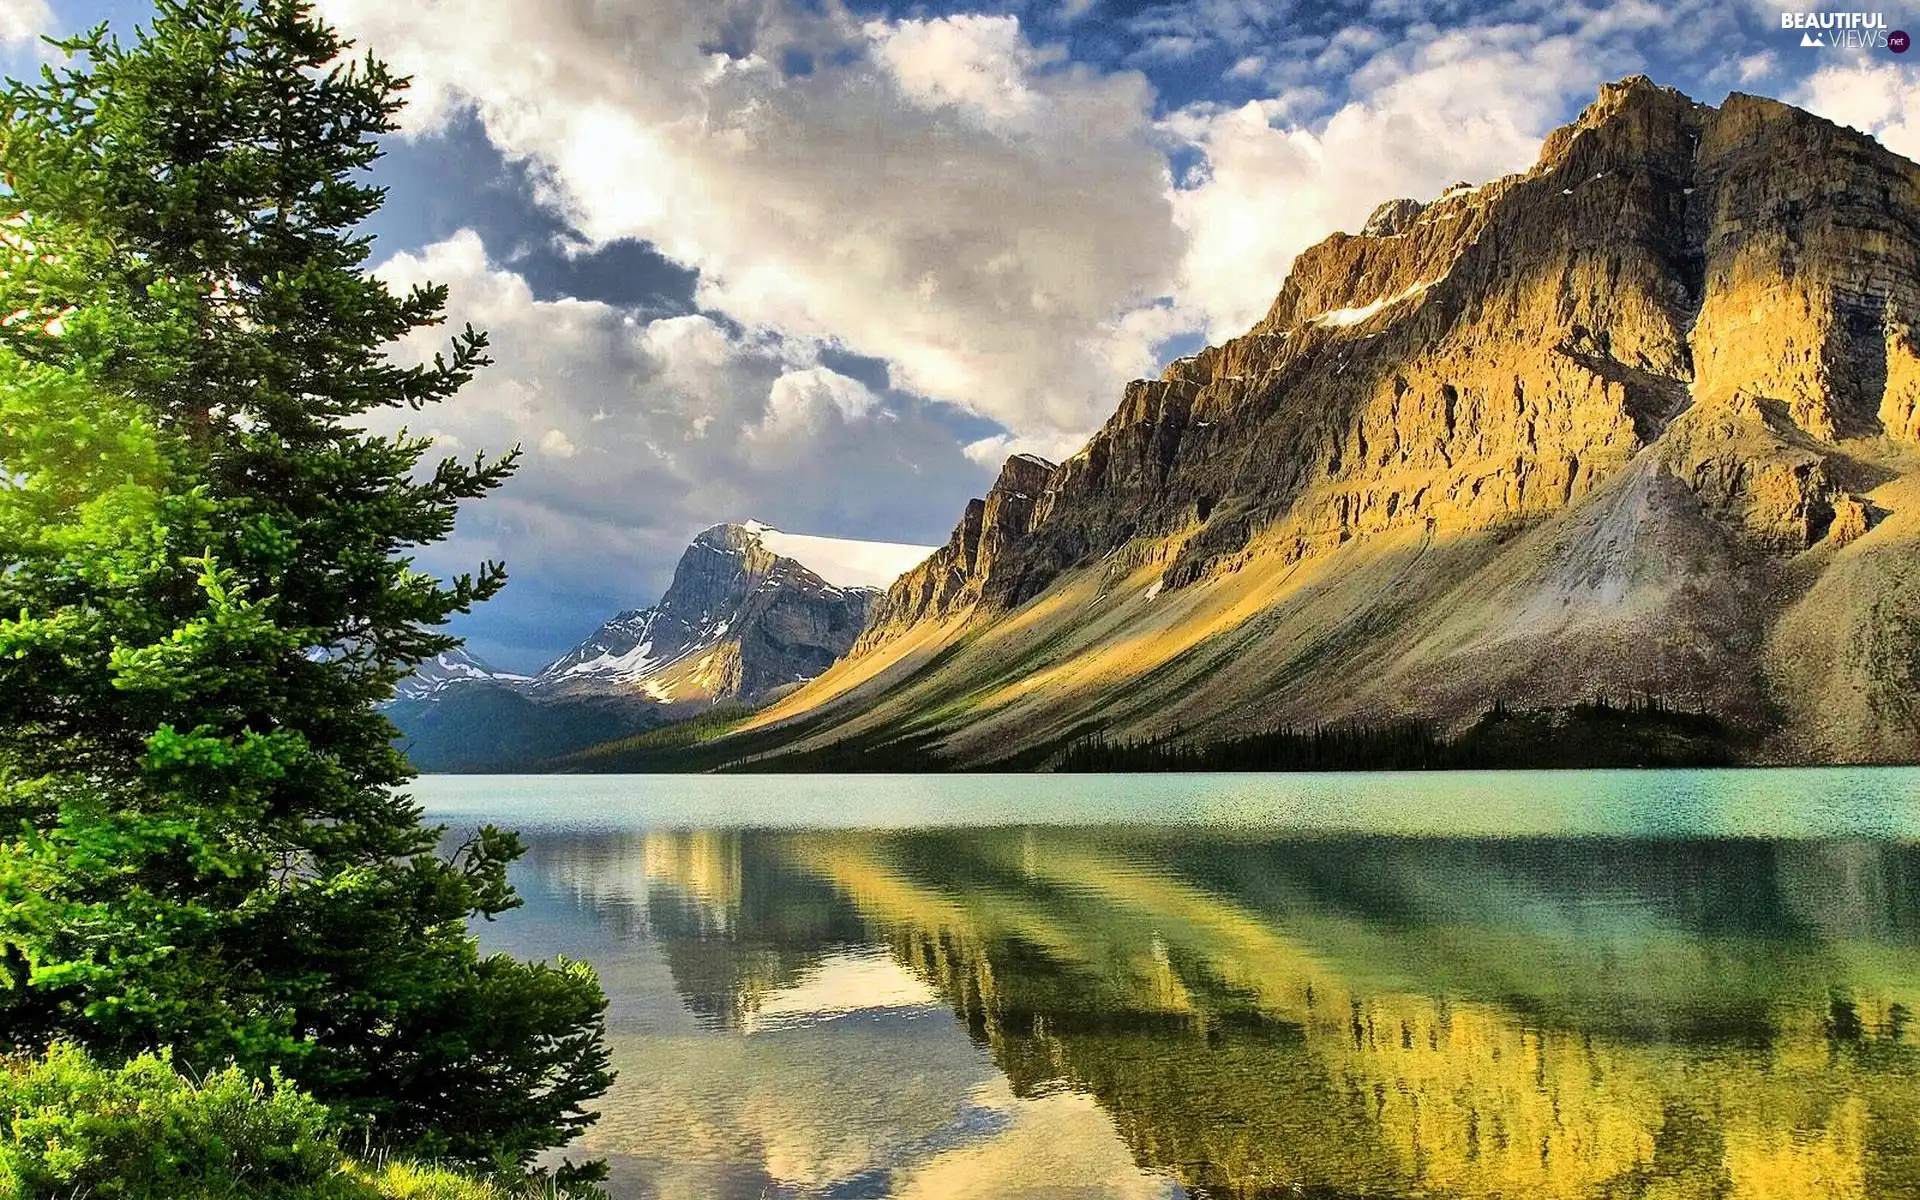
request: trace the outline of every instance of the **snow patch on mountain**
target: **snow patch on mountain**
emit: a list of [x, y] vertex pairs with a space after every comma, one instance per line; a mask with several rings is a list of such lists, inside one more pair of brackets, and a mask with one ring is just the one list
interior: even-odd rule
[[747, 521], [743, 527], [755, 534], [769, 553], [793, 559], [834, 587], [886, 589], [901, 575], [922, 563], [936, 547], [788, 533], [758, 521]]
[[586, 674], [612, 674], [634, 676], [644, 675], [659, 665], [652, 657], [653, 646], [651, 641], [645, 641], [627, 652], [616, 655], [603, 650], [597, 657], [571, 664], [557, 674], [563, 675]]
[[496, 670], [461, 648], [455, 648], [422, 663], [395, 688], [396, 700], [416, 700], [436, 697], [451, 688], [487, 683], [515, 686], [528, 682], [530, 677]]
[[1387, 308], [1400, 304], [1421, 294], [1440, 281], [1436, 279], [1415, 283], [1397, 295], [1377, 299], [1367, 305], [1330, 310], [1310, 319], [1312, 323], [1328, 328], [1344, 328], [1360, 324]]

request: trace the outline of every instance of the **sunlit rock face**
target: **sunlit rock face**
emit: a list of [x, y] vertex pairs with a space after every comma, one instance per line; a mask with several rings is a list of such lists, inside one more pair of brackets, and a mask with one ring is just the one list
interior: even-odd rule
[[[960, 759], [1092, 728], [1132, 736], [1223, 735], [1291, 722], [1415, 715], [1456, 722], [1496, 701], [1558, 705], [1598, 691], [1653, 693], [1728, 717], [1748, 740], [1747, 754], [1769, 760], [1920, 758], [1913, 689], [1920, 616], [1908, 565], [1920, 528], [1908, 502], [1920, 440], [1920, 169], [1864, 136], [1772, 100], [1736, 94], [1716, 110], [1638, 77], [1608, 86], [1576, 122], [1551, 134], [1532, 170], [1432, 198], [1383, 203], [1359, 235], [1335, 234], [1299, 256], [1267, 315], [1250, 331], [1128, 387], [1115, 414], [1081, 451], [1044, 474], [1030, 460], [1010, 462], [994, 492], [1035, 497], [995, 522], [992, 499], [973, 502], [947, 550], [888, 594], [854, 657], [882, 655], [930, 619], [965, 628], [941, 689], [975, 697], [943, 746]], [[1802, 653], [1808, 587], [1825, 585], [1841, 606], [1820, 616], [1846, 630], [1818, 661]], [[867, 663], [852, 690], [827, 677], [783, 714], [856, 695], [868, 703], [897, 680]], [[1005, 677], [1044, 643], [1053, 646], [998, 697], [975, 686], [988, 664]]]
[[1031, 531], [1055, 465], [1035, 456], [1023, 454], [1009, 458], [986, 498], [971, 500], [948, 542], [921, 564], [898, 579], [877, 604], [861, 644], [875, 645], [921, 621], [940, 621], [969, 610], [980, 601], [988, 581], [1002, 579], [1001, 565], [1022, 546]]
[[1025, 556], [1003, 557], [1003, 571], [1028, 577], [982, 593], [1021, 601], [1044, 580], [1023, 557], [1062, 568], [1136, 537], [1226, 524], [1228, 531], [1189, 535], [1166, 570], [1166, 587], [1188, 583], [1275, 525], [1288, 529], [1302, 555], [1399, 524], [1471, 529], [1554, 511], [1582, 498], [1693, 411], [1667, 465], [1717, 508], [1738, 505], [1756, 537], [1782, 548], [1804, 548], [1818, 532], [1838, 485], [1798, 440], [1912, 432], [1912, 350], [1893, 330], [1920, 308], [1915, 212], [1920, 210], [1920, 173], [1863, 136], [1773, 101], [1737, 95], [1717, 111], [1639, 78], [1609, 87], [1576, 123], [1551, 135], [1534, 170], [1475, 188], [1459, 185], [1427, 205], [1395, 201], [1374, 216], [1374, 234], [1337, 234], [1302, 254], [1265, 319], [1246, 335], [1170, 365], [1160, 381], [1136, 383], [1088, 448], [1054, 472]]

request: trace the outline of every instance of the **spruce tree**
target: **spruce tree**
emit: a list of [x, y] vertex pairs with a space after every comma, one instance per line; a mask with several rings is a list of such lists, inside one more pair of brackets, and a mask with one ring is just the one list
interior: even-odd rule
[[433, 364], [401, 367], [385, 351], [397, 337], [443, 320], [444, 288], [395, 294], [365, 270], [372, 244], [360, 230], [384, 197], [365, 175], [394, 124], [405, 82], [350, 47], [300, 0], [160, 0], [155, 18], [124, 44], [103, 28], [59, 45], [69, 58], [0, 98], [0, 900], [0, 1051], [69, 1038], [111, 1057], [167, 1046], [185, 1067], [280, 1068], [382, 1145], [511, 1169], [574, 1136], [608, 1082], [601, 990], [588, 968], [480, 956], [466, 924], [516, 905], [505, 870], [522, 849], [514, 835], [488, 829], [449, 854], [401, 789], [411, 774], [378, 707], [413, 664], [457, 644], [443, 627], [505, 582], [498, 563], [447, 582], [416, 569], [409, 553], [450, 534], [458, 508], [501, 485], [514, 458], [428, 464], [429, 440], [366, 432], [369, 414], [446, 402], [486, 363], [484, 335], [461, 329]]

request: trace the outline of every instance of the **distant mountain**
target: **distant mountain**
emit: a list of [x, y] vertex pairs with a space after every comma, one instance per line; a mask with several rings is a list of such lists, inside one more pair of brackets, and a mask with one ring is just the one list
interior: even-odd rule
[[416, 766], [431, 771], [528, 769], [598, 741], [621, 737], [693, 715], [720, 703], [757, 704], [812, 679], [847, 652], [866, 625], [871, 607], [897, 575], [924, 560], [934, 548], [789, 534], [759, 522], [717, 524], [695, 537], [676, 566], [673, 582], [655, 606], [621, 612], [573, 649], [531, 677], [499, 672], [460, 650], [430, 661], [402, 684], [389, 711]]
[[[1359, 234], [1337, 233], [1299, 255], [1266, 317], [1250, 330], [1128, 386], [1107, 424], [1064, 463], [1011, 460], [986, 499], [971, 502], [946, 547], [893, 584], [851, 656], [765, 710], [713, 752], [790, 762], [1062, 765], [1076, 746], [1152, 747], [1159, 762], [1208, 746], [1240, 746], [1329, 725], [1389, 730], [1404, 722], [1527, 758], [1516, 738], [1586, 745], [1611, 721], [1664, 755], [1801, 763], [1920, 762], [1920, 167], [1862, 135], [1776, 101], [1736, 93], [1715, 109], [1638, 77], [1608, 86], [1577, 121], [1549, 135], [1532, 170], [1433, 198], [1383, 203]], [[1627, 717], [1593, 699], [1643, 700]]]
[[513, 687], [531, 682], [531, 677], [496, 670], [461, 648], [456, 648], [424, 663], [396, 688], [395, 699], [403, 701], [425, 700], [440, 696], [450, 689], [489, 684]]
[[882, 593], [872, 580], [893, 578], [928, 556], [932, 548], [789, 535], [758, 522], [716, 525], [696, 536], [678, 563], [672, 583], [655, 607], [620, 613], [574, 649], [538, 673], [528, 689], [534, 695], [637, 694], [664, 705], [709, 704], [718, 701], [756, 702], [814, 677], [846, 652], [865, 626], [870, 606]]

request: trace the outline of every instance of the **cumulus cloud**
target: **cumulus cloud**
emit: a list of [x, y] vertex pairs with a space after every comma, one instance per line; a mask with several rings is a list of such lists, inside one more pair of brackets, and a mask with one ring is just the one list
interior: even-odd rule
[[1060, 462], [1084, 445], [1084, 439], [1074, 438], [1031, 439], [1004, 434], [998, 434], [975, 440], [964, 446], [963, 451], [967, 458], [985, 468], [997, 472], [1007, 459], [1017, 454], [1035, 455], [1050, 462]]
[[1742, 84], [1749, 84], [1768, 77], [1778, 70], [1777, 56], [1772, 51], [1764, 51], [1738, 59], [1737, 70], [1737, 79]]
[[[1261, 46], [1231, 63], [1230, 78], [1269, 84], [1269, 96], [1235, 108], [1200, 102], [1154, 120], [1154, 92], [1140, 73], [1071, 62], [1008, 14], [857, 20], [838, 6], [702, 0], [615, 5], [578, 0], [438, 0], [324, 0], [323, 11], [416, 77], [411, 121], [428, 128], [457, 106], [473, 108], [498, 146], [535, 164], [547, 198], [594, 244], [639, 237], [699, 271], [698, 304], [753, 328], [832, 343], [887, 362], [892, 384], [990, 418], [1021, 444], [1068, 445], [1104, 419], [1126, 379], [1152, 373], [1167, 338], [1201, 329], [1214, 339], [1242, 332], [1269, 304], [1297, 252], [1337, 228], [1356, 229], [1377, 202], [1525, 168], [1546, 132], [1631, 56], [1620, 49], [1668, 20], [1649, 0], [1559, 9], [1550, 19], [1439, 30], [1391, 4], [1374, 4], [1365, 22], [1311, 36], [1271, 0], [1219, 0], [1154, 6], [1128, 20], [1140, 55], [1186, 54], [1194, 44]], [[1169, 177], [1168, 148], [1199, 164], [1182, 180]]]
[[775, 380], [769, 392], [765, 417], [754, 433], [784, 435], [794, 432], [816, 430], [828, 423], [855, 421], [870, 415], [877, 406], [877, 399], [864, 383], [821, 366], [787, 372]]
[[1015, 125], [1034, 114], [1043, 103], [1027, 82], [1037, 64], [1062, 58], [1061, 51], [1039, 52], [1028, 44], [1016, 17], [960, 14], [940, 19], [866, 23], [862, 31], [872, 40], [873, 54], [905, 95], [922, 106], [952, 105], [992, 124]]
[[1804, 82], [1790, 99], [1818, 115], [1874, 135], [1887, 148], [1910, 159], [1920, 162], [1920, 71], [1891, 64], [1864, 62], [1854, 65], [1825, 66]]
[[[1180, 110], [1163, 120], [1164, 131], [1199, 152], [1200, 161], [1175, 197], [1175, 218], [1189, 239], [1178, 282], [1183, 304], [1202, 315], [1210, 340], [1241, 333], [1265, 313], [1297, 253], [1336, 229], [1356, 231], [1376, 204], [1398, 196], [1429, 199], [1457, 180], [1481, 181], [1524, 168], [1536, 159], [1541, 139], [1574, 98], [1593, 93], [1606, 70], [1578, 37], [1542, 38], [1529, 27], [1510, 27], [1432, 36], [1377, 53], [1353, 74], [1347, 100], [1323, 120], [1306, 119], [1321, 96], [1288, 92], [1233, 108], [1202, 104]], [[1369, 36], [1332, 40], [1355, 54], [1376, 44]]]
[[834, 7], [676, 0], [617, 6], [585, 0], [325, 0], [324, 13], [415, 77], [413, 121], [430, 125], [457, 106], [472, 106], [499, 147], [538, 166], [551, 200], [593, 244], [635, 236], [700, 271], [698, 304], [750, 326], [834, 343], [887, 362], [893, 384], [987, 417], [1024, 437], [1083, 434], [1109, 412], [1126, 374], [1117, 364], [1152, 363], [1151, 345], [1116, 355], [1111, 340], [1130, 330], [1126, 314], [1167, 294], [1182, 245], [1170, 211], [1168, 166], [1151, 119], [1153, 92], [1139, 73], [1094, 70], [1032, 43], [1015, 16], [857, 21]]
[[[464, 511], [455, 539], [427, 551], [422, 566], [438, 571], [466, 570], [483, 558], [505, 559], [518, 581], [490, 610], [557, 595], [568, 620], [541, 645], [556, 650], [611, 613], [582, 607], [579, 596], [613, 597], [626, 606], [652, 602], [691, 534], [716, 522], [757, 518], [795, 532], [897, 540], [941, 541], [958, 512], [955, 498], [977, 493], [987, 478], [924, 403], [897, 403], [819, 362], [818, 343], [730, 326], [704, 314], [655, 318], [589, 300], [538, 300], [521, 276], [490, 258], [478, 236], [464, 232], [419, 253], [395, 255], [376, 272], [397, 289], [432, 280], [448, 285], [450, 317], [488, 331], [493, 362], [455, 399], [424, 414], [389, 413], [379, 428], [388, 431], [414, 421], [448, 453], [525, 451], [518, 474], [506, 488]], [[442, 347], [445, 329], [417, 331], [395, 351], [401, 361], [424, 361]]]
[[0, 46], [17, 45], [30, 42], [53, 29], [54, 15], [46, 0], [0, 0]]

